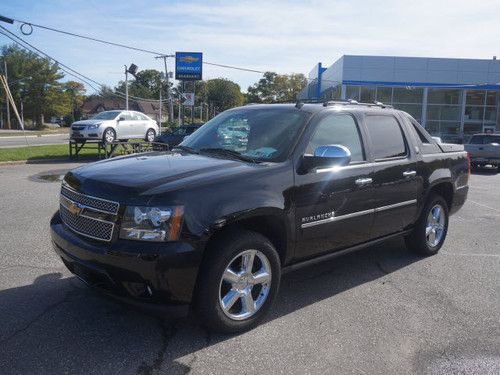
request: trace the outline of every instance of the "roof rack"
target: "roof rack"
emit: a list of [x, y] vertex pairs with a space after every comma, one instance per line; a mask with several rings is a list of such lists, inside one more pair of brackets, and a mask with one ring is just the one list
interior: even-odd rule
[[378, 101], [374, 101], [371, 103], [359, 102], [355, 100], [351, 99], [346, 99], [348, 100], [339, 100], [327, 101], [323, 102], [323, 106], [326, 107], [332, 105], [361, 105], [371, 107], [392, 108], [394, 108], [390, 105], [388, 105]]

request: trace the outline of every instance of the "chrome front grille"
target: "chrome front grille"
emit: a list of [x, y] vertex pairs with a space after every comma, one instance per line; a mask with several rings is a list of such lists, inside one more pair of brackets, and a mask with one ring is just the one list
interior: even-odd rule
[[73, 201], [81, 204], [95, 209], [99, 211], [117, 215], [119, 207], [119, 203], [99, 198], [97, 198], [82, 194], [70, 189], [63, 184], [61, 190], [61, 194]]
[[117, 213], [119, 208], [119, 203], [85, 195], [74, 191], [65, 186], [63, 182], [60, 199], [60, 215], [63, 222], [69, 229], [79, 234], [93, 239], [111, 242], [113, 235]]

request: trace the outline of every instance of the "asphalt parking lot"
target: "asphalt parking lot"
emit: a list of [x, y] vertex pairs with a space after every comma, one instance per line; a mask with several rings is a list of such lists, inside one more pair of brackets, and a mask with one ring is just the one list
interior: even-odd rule
[[59, 182], [39, 181], [31, 176], [50, 171], [65, 171], [77, 164], [29, 164], [0, 167], [0, 374], [230, 374], [410, 374], [500, 374], [500, 189], [500, 174], [486, 170], [472, 175], [469, 198], [464, 208], [452, 217], [447, 240], [439, 255], [421, 259], [406, 250], [402, 241], [396, 240], [284, 276], [274, 312], [262, 325], [252, 331], [236, 336], [214, 335], [199, 327], [193, 318], [174, 320], [144, 313], [109, 300], [88, 289], [65, 269], [51, 248], [48, 230], [49, 217], [57, 209]]

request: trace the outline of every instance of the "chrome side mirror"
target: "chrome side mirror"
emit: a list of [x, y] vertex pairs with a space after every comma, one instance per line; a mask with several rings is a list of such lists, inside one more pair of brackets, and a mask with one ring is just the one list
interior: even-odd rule
[[324, 145], [316, 148], [313, 155], [304, 155], [303, 160], [303, 168], [308, 171], [314, 168], [324, 167], [325, 168], [337, 166], [344, 166], [350, 163], [351, 159], [351, 154], [350, 150], [346, 147], [342, 145]]

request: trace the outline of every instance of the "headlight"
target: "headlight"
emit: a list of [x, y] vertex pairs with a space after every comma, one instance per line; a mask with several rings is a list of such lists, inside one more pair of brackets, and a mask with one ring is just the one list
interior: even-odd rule
[[100, 128], [98, 127], [102, 124], [100, 123], [96, 124], [92, 124], [88, 126], [88, 129], [95, 129]]
[[174, 241], [178, 239], [180, 234], [184, 210], [183, 206], [157, 206], [153, 207], [135, 206], [128, 206], [125, 211], [120, 231], [120, 238], [132, 240], [153, 241]]

